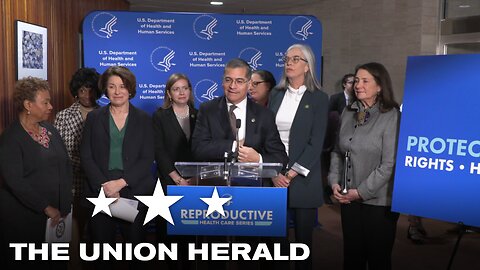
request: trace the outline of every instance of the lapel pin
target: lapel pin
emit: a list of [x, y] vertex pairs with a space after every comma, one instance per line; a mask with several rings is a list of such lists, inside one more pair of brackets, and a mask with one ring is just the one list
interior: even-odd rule
[[253, 123], [256, 121], [255, 118], [252, 118], [251, 121]]
[[305, 105], [305, 109], [309, 109], [310, 106], [307, 104]]

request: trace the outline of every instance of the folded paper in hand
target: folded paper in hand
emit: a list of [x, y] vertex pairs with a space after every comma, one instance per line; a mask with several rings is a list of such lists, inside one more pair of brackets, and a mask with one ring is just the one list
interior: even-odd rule
[[48, 218], [46, 226], [45, 241], [46, 242], [48, 243], [61, 242], [67, 243], [71, 241], [72, 233], [72, 212], [70, 212], [66, 217], [61, 219], [57, 225], [52, 227], [52, 219]]
[[[113, 217], [117, 218], [133, 223], [139, 211], [137, 210], [138, 206], [138, 201], [136, 200], [128, 199], [124, 198], [120, 198], [113, 203], [109, 205], [110, 211]], [[102, 211], [102, 213], [106, 214], [106, 213]]]

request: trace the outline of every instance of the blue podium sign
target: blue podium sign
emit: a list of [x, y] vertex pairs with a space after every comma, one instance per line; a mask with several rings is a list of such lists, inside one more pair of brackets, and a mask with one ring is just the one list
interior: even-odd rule
[[478, 75], [480, 71], [480, 55], [417, 56], [408, 58], [403, 107], [399, 137], [392, 208], [394, 211], [453, 222], [462, 222], [467, 225], [480, 226], [480, 176], [480, 125], [475, 121], [480, 114], [478, 102], [480, 98]]
[[216, 187], [211, 186], [168, 186], [167, 191], [167, 195], [180, 195], [184, 197], [169, 208], [170, 209], [175, 225], [168, 224], [167, 230], [168, 234], [177, 235], [212, 235], [235, 236], [286, 236], [286, 230], [287, 188], [254, 187], [228, 187], [224, 186], [216, 188], [219, 198], [230, 198], [230, 200], [223, 205], [223, 215], [216, 211], [212, 213], [208, 214], [209, 205], [200, 198], [211, 198]]
[[[100, 73], [112, 65], [126, 66], [133, 71], [137, 78], [137, 95], [131, 102], [150, 113], [162, 105], [166, 82], [171, 73], [185, 73], [191, 80], [196, 103], [200, 103], [223, 95], [222, 78], [224, 67], [228, 60], [238, 57], [246, 60], [254, 70], [265, 69], [270, 71], [279, 79], [284, 65], [281, 59], [287, 48], [294, 43], [302, 43], [310, 45], [317, 58], [317, 72], [321, 78], [322, 34], [321, 24], [315, 17], [309, 16], [271, 15], [254, 15], [244, 14], [238, 15], [216, 14], [185, 13], [95, 11], [86, 16], [83, 25], [84, 66], [96, 68]], [[104, 97], [99, 103], [105, 104], [109, 101]]]

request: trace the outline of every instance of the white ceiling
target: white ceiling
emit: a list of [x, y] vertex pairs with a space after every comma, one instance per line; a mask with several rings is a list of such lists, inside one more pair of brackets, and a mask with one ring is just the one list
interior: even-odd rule
[[239, 1], [229, 0], [223, 0], [224, 4], [223, 6], [214, 6], [210, 5], [210, 0], [126, 0], [131, 3], [130, 10], [135, 11], [156, 11], [193, 12], [216, 13], [264, 13], [279, 10], [284, 10], [289, 8], [310, 5], [314, 3], [317, 3], [322, 0], [243, 0]]

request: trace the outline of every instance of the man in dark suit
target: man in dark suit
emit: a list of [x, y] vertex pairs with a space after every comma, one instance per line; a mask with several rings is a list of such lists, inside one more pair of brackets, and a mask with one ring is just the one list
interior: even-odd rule
[[339, 93], [335, 94], [334, 94], [330, 97], [329, 106], [329, 112], [334, 111], [338, 112], [339, 117], [342, 114], [343, 110], [349, 103], [349, 97], [353, 94], [352, 89], [353, 91], [353, 86], [355, 75], [353, 74], [345, 74], [342, 79], [342, 83], [343, 91]]
[[[226, 65], [223, 76], [224, 96], [216, 98], [210, 101], [201, 104], [197, 116], [197, 120], [192, 137], [192, 152], [195, 159], [202, 161], [223, 161], [225, 152], [229, 153], [231, 158], [233, 153], [238, 152], [232, 158], [237, 158], [239, 162], [250, 162], [281, 163], [285, 166], [288, 160], [284, 146], [280, 138], [275, 122], [273, 112], [247, 98], [248, 83], [251, 76], [251, 69], [245, 61], [240, 59], [232, 59]], [[209, 262], [206, 268], [224, 269], [226, 266], [224, 262]], [[240, 242], [246, 242], [251, 244], [253, 249], [260, 240], [255, 238], [243, 237]], [[241, 261], [239, 268], [256, 268], [258, 261], [249, 266], [248, 262]], [[204, 241], [211, 242], [221, 242], [226, 240], [221, 237], [209, 237]], [[203, 179], [203, 184], [214, 185], [220, 182], [211, 179], [207, 182]], [[239, 118], [241, 122], [240, 129], [231, 122]], [[272, 186], [271, 180], [264, 180], [263, 185]], [[237, 135], [239, 143], [238, 151], [237, 149]]]
[[248, 64], [242, 60], [237, 58], [229, 61], [226, 65], [223, 78], [224, 96], [216, 98], [201, 105], [198, 114], [196, 126], [192, 138], [192, 149], [195, 159], [202, 161], [224, 161], [224, 152], [231, 153], [236, 152], [236, 130], [231, 126], [230, 115], [231, 106], [235, 106], [233, 110], [236, 119], [240, 119], [241, 123], [238, 133], [238, 162], [245, 162], [281, 163], [285, 165], [288, 160], [283, 143], [281, 141], [275, 122], [273, 113], [265, 107], [259, 105], [247, 98], [248, 83], [251, 75], [251, 70]]

